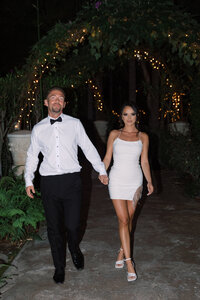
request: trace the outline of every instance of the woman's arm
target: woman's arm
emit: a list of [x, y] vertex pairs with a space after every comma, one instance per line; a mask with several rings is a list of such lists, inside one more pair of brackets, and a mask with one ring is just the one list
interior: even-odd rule
[[149, 140], [148, 135], [144, 133], [142, 133], [141, 138], [143, 145], [143, 149], [141, 155], [141, 164], [144, 175], [147, 181], [148, 194], [146, 195], [149, 195], [153, 193], [154, 188], [152, 184], [152, 180], [151, 175], [149, 162], [148, 158]]
[[114, 130], [110, 132], [107, 143], [107, 148], [105, 156], [103, 160], [106, 170], [107, 170], [110, 164], [112, 158], [113, 150], [113, 143], [114, 141], [117, 137], [119, 133], [118, 130]]

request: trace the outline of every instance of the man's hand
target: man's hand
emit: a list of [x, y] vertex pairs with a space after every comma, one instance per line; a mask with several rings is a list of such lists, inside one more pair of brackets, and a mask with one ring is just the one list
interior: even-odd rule
[[26, 187], [26, 192], [28, 196], [28, 197], [33, 198], [34, 198], [34, 195], [32, 195], [36, 193], [35, 192], [34, 186], [30, 186]]
[[107, 185], [108, 185], [108, 176], [106, 175], [99, 175], [99, 177], [98, 177], [102, 184]]

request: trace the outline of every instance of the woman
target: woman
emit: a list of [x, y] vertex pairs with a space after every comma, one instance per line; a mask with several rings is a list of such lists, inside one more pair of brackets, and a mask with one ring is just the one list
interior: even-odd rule
[[[115, 266], [115, 268], [123, 268], [125, 261], [127, 266], [127, 280], [132, 281], [136, 280], [137, 276], [134, 268], [134, 264], [130, 256], [130, 234], [132, 227], [132, 222], [137, 203], [142, 194], [143, 172], [147, 182], [148, 195], [152, 194], [154, 188], [153, 188], [148, 157], [148, 147], [149, 145], [148, 134], [138, 131], [136, 123], [137, 117], [137, 110], [135, 106], [130, 104], [127, 104], [122, 107], [120, 118], [123, 126], [120, 130], [112, 130], [108, 138], [106, 154], [103, 161], [107, 170], [108, 169], [113, 155], [114, 162], [109, 175], [109, 193], [118, 218], [119, 226], [119, 232], [121, 243], [121, 245]], [[141, 156], [141, 166], [140, 168], [139, 160]]]

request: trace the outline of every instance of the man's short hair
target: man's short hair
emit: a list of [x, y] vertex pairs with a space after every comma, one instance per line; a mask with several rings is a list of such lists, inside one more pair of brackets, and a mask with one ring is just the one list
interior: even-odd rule
[[65, 91], [62, 87], [56, 86], [54, 86], [52, 87], [51, 88], [47, 90], [46, 94], [46, 98], [47, 100], [48, 96], [50, 93], [51, 92], [54, 90], [58, 90], [63, 93], [65, 99], [66, 95]]

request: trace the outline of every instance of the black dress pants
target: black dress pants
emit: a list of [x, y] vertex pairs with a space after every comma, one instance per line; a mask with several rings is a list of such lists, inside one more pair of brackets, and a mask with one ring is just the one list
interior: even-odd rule
[[65, 268], [66, 260], [66, 232], [69, 249], [72, 252], [76, 251], [79, 241], [79, 227], [80, 219], [81, 197], [81, 185], [80, 172], [75, 173], [70, 173], [61, 175], [49, 176], [41, 176], [41, 194], [43, 202], [46, 217], [47, 225], [48, 238], [50, 243], [53, 260], [54, 264], [57, 269]]

